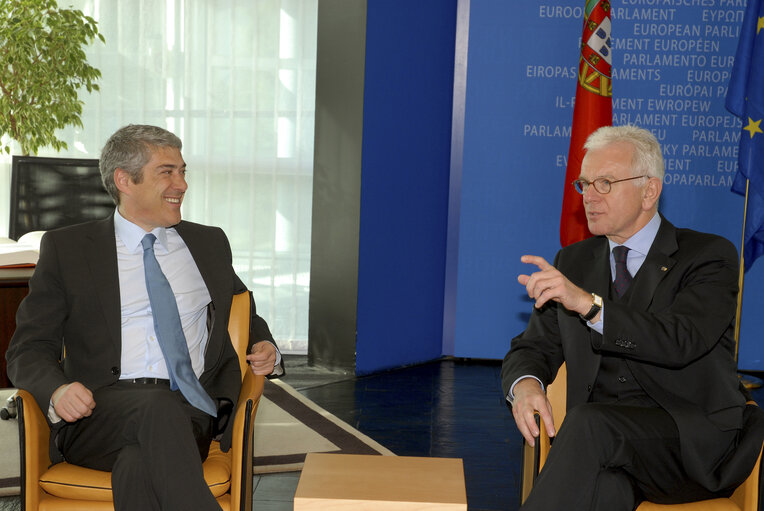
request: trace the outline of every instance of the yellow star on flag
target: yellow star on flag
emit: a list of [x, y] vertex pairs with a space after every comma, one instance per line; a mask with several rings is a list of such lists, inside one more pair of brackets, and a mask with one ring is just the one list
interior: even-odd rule
[[760, 17], [758, 18], [757, 31], [757, 35], [762, 28], [764, 28], [764, 17]]
[[755, 121], [749, 117], [748, 120], [749, 124], [742, 129], [749, 131], [751, 139], [753, 138], [756, 133], [764, 133], [760, 126], [762, 119]]

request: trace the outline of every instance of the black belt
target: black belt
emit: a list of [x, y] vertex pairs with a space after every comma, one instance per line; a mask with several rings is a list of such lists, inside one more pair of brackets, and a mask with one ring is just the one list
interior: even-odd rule
[[139, 384], [146, 385], [169, 385], [170, 383], [169, 379], [153, 378], [136, 378], [132, 379], [123, 379], [119, 380], [119, 383]]

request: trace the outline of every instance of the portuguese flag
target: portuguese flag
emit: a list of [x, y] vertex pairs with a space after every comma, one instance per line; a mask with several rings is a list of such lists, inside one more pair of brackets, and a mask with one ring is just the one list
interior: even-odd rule
[[612, 124], [611, 38], [610, 0], [586, 0], [577, 87], [576, 91], [571, 136], [564, 187], [560, 228], [560, 242], [563, 247], [590, 237], [581, 196], [575, 190], [571, 183], [579, 176], [584, 152], [582, 148], [588, 136], [599, 127]]

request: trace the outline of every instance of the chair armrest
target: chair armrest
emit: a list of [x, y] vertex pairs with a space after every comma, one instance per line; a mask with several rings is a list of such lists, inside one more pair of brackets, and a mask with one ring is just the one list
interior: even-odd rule
[[253, 434], [252, 429], [255, 416], [263, 392], [265, 377], [261, 375], [255, 375], [247, 368], [244, 373], [244, 377], [234, 417], [231, 452], [232, 457], [231, 474], [231, 489], [240, 488], [239, 492], [231, 491], [231, 510], [246, 509], [251, 509], [252, 487]]
[[549, 454], [553, 439], [549, 437], [546, 431], [546, 427], [543, 420], [539, 418], [538, 420], [539, 434], [537, 441], [537, 448], [539, 452], [539, 471], [542, 469]]
[[[522, 450], [521, 473], [520, 505], [522, 505], [528, 497], [534, 485], [539, 472], [539, 459], [540, 451], [538, 441], [531, 447], [523, 438]], [[539, 422], [539, 418], [537, 415], [537, 425]]]
[[231, 310], [228, 323], [228, 331], [233, 345], [239, 359], [240, 367], [243, 376], [248, 370], [248, 364], [246, 360], [247, 350], [249, 341], [250, 323], [250, 314], [251, 300], [249, 291], [246, 291], [233, 296], [232, 301]]
[[540, 433], [533, 448], [523, 440], [523, 448], [521, 473], [521, 505], [526, 500], [545, 461], [548, 456], [552, 439], [547, 435], [544, 422], [536, 412], [536, 423]]
[[[534, 447], [531, 447], [524, 442], [523, 447], [523, 453], [521, 499], [521, 505], [529, 495], [537, 477], [547, 458], [551, 447], [551, 440], [546, 432], [546, 427], [537, 412], [536, 421], [540, 433]], [[555, 431], [559, 430], [560, 425], [564, 419], [566, 411], [566, 387], [567, 367], [564, 362], [558, 370], [555, 381], [547, 387], [547, 397], [551, 404], [555, 421]]]
[[26, 509], [37, 509], [40, 496], [39, 478], [52, 464], [49, 456], [50, 436], [50, 430], [47, 422], [34, 397], [27, 391], [19, 389], [16, 396], [19, 429], [20, 467], [22, 502], [26, 502]]
[[[759, 509], [761, 473], [762, 451], [760, 454], [752, 472], [746, 480], [738, 487], [730, 498], [734, 502], [742, 509], [747, 511], [750, 510], [755, 511]], [[755, 401], [748, 401], [746, 405], [751, 405], [758, 406]]]
[[753, 471], [740, 487], [738, 487], [730, 498], [734, 502], [743, 510], [748, 510], [755, 511], [759, 509], [760, 489], [760, 480], [761, 474], [760, 472], [762, 457], [761, 451]]

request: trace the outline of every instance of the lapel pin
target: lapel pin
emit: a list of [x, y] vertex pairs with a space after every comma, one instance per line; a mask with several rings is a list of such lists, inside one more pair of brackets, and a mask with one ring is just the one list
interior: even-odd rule
[[669, 269], [665, 266], [661, 266], [660, 270], [664, 272], [665, 272]]

